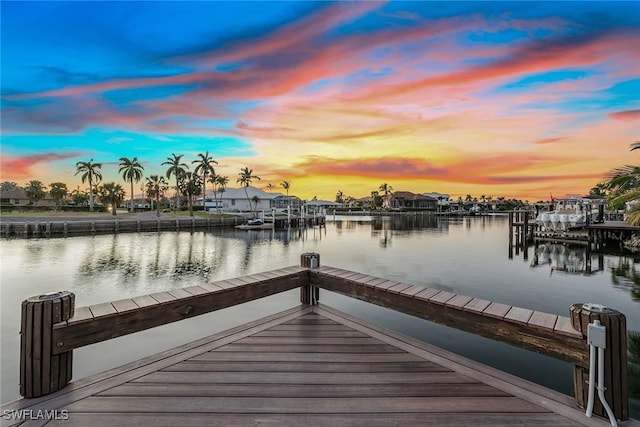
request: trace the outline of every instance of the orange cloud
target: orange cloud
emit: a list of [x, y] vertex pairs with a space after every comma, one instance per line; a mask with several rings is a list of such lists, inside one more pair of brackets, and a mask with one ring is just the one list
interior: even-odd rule
[[2, 172], [2, 180], [25, 179], [30, 179], [38, 176], [39, 175], [32, 170], [35, 168], [51, 162], [69, 159], [72, 158], [79, 157], [83, 153], [66, 153], [62, 154], [54, 153], [44, 153], [40, 154], [25, 156], [10, 157], [4, 156], [0, 159], [0, 168]]
[[542, 138], [538, 139], [533, 142], [535, 144], [546, 144], [555, 143], [564, 140], [568, 138], [565, 136], [561, 137], [556, 137]]

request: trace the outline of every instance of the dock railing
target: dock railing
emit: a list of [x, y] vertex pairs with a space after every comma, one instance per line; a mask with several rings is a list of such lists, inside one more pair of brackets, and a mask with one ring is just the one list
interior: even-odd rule
[[[72, 380], [73, 350], [77, 348], [291, 290], [299, 287], [301, 303], [313, 305], [318, 304], [320, 288], [438, 323], [493, 339], [572, 363], [574, 367], [574, 387], [576, 402], [581, 407], [586, 407], [588, 392], [589, 350], [587, 335], [588, 326], [596, 320], [606, 327], [605, 382], [605, 396], [617, 419], [624, 420], [629, 418], [627, 390], [627, 341], [625, 316], [617, 311], [591, 305], [575, 304], [569, 308], [569, 318], [425, 287], [398, 282], [338, 268], [320, 266], [320, 255], [316, 253], [301, 254], [301, 265], [195, 286], [84, 307], [75, 308], [75, 294], [63, 291], [29, 298], [22, 303], [20, 371], [20, 394], [26, 398], [43, 396], [64, 388]], [[593, 413], [606, 417], [606, 410], [597, 401]]]

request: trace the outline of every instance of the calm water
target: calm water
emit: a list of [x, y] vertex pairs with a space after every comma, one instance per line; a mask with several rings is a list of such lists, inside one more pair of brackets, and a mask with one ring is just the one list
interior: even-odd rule
[[[171, 232], [90, 236], [66, 238], [1, 241], [1, 402], [18, 399], [19, 315], [20, 302], [25, 298], [47, 292], [66, 290], [75, 292], [77, 307], [178, 288], [298, 264], [301, 252], [320, 252], [322, 264], [364, 272], [373, 275], [566, 316], [570, 305], [579, 302], [597, 302], [626, 313], [629, 330], [640, 330], [640, 271], [631, 256], [587, 254], [583, 248], [544, 245], [528, 248], [526, 260], [522, 252], [509, 258], [506, 216], [440, 220], [428, 214], [399, 218], [329, 218], [326, 229], [312, 229], [301, 231], [266, 231], [217, 230], [210, 232]], [[333, 294], [321, 292], [321, 301], [354, 315], [567, 393], [572, 394], [572, 376], [569, 364]], [[299, 292], [286, 293], [74, 351], [74, 378], [79, 378], [299, 304]]]

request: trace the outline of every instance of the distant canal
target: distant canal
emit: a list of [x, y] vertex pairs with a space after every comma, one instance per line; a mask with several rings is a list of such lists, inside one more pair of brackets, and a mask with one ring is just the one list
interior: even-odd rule
[[[284, 231], [244, 231], [231, 229], [191, 232], [142, 233], [43, 239], [1, 240], [1, 402], [18, 399], [19, 313], [21, 301], [27, 297], [59, 290], [67, 290], [76, 293], [76, 307], [178, 288], [298, 264], [301, 252], [320, 252], [322, 264], [363, 272], [373, 275], [565, 316], [571, 304], [582, 302], [600, 303], [626, 313], [629, 331], [640, 331], [640, 268], [632, 256], [609, 247], [606, 254], [588, 253], [581, 246], [543, 245], [528, 248], [526, 261], [522, 251], [509, 258], [507, 218], [498, 216], [449, 219], [419, 214], [411, 216], [387, 218], [328, 217], [326, 228]], [[321, 293], [320, 301], [354, 315], [572, 395], [572, 372], [569, 364], [466, 333], [325, 292]], [[287, 293], [80, 349], [74, 351], [74, 379], [80, 378], [298, 304], [298, 291]], [[636, 407], [631, 414], [637, 418], [640, 413]], [[638, 387], [639, 378], [630, 378]]]

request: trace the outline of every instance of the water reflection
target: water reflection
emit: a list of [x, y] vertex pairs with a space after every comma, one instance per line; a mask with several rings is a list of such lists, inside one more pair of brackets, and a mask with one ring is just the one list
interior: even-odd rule
[[545, 266], [549, 266], [550, 270], [550, 275], [556, 272], [560, 272], [570, 274], [576, 274], [591, 275], [604, 270], [604, 254], [592, 253], [587, 246], [550, 243], [540, 243], [536, 242], [534, 246], [534, 254], [531, 266], [533, 268]]
[[621, 257], [616, 261], [610, 261], [609, 266], [611, 270], [611, 279], [614, 287], [621, 289], [628, 289], [634, 301], [640, 301], [640, 273], [636, 268], [637, 261], [633, 258], [629, 257]]
[[[210, 231], [146, 233], [88, 236], [55, 239], [5, 240], [0, 247], [3, 262], [1, 287], [2, 293], [2, 389], [15, 393], [17, 357], [20, 303], [27, 296], [63, 289], [77, 293], [77, 305], [86, 305], [175, 289], [297, 264], [301, 252], [317, 251], [321, 254], [323, 264], [367, 273], [376, 276], [566, 316], [570, 305], [577, 302], [594, 301], [615, 308], [626, 314], [629, 330], [640, 330], [638, 287], [638, 272], [632, 256], [588, 253], [584, 247], [530, 246], [528, 260], [521, 262], [507, 257], [504, 252], [508, 229], [507, 217], [449, 218], [417, 214], [377, 218], [328, 218], [326, 228], [279, 230], [255, 230], [215, 229]], [[570, 367], [558, 367], [562, 374], [550, 371], [548, 359], [536, 359], [538, 355], [517, 356], [502, 347], [498, 350], [491, 344], [432, 325], [428, 327], [406, 318], [407, 329], [398, 332], [415, 331], [420, 337], [472, 358], [482, 357], [481, 361], [568, 393], [572, 385]], [[362, 310], [354, 313], [378, 322], [384, 327], [400, 327], [379, 310], [362, 303]], [[358, 302], [341, 299], [326, 292], [322, 298], [351, 314]], [[133, 335], [127, 343], [127, 353], [138, 344], [142, 356], [147, 345]], [[209, 335], [210, 324], [201, 321], [189, 326]], [[94, 359], [88, 359], [92, 367], [107, 369]], [[548, 275], [553, 265], [558, 274]]]
[[630, 400], [630, 404], [632, 407], [632, 413], [635, 412], [640, 413], [640, 335], [640, 331], [630, 331], [628, 335], [628, 375], [629, 381], [628, 388]]

